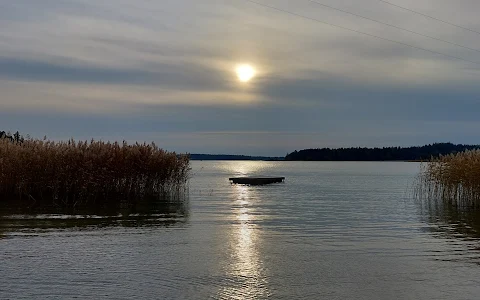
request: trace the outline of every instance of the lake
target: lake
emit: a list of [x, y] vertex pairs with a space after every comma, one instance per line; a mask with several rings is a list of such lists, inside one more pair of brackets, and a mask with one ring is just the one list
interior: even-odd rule
[[[86, 214], [73, 216], [59, 213], [13, 214], [4, 207], [0, 223], [0, 279], [0, 299], [66, 299], [76, 297], [82, 299], [322, 299], [477, 299], [480, 294], [480, 218], [478, 214], [447, 209], [435, 203], [421, 203], [412, 198], [412, 186], [419, 171], [419, 163], [395, 162], [274, 162], [252, 161], [192, 161], [192, 178], [182, 203], [147, 205], [130, 212], [128, 216], [115, 213], [106, 215]], [[231, 185], [227, 178], [239, 175], [261, 175], [286, 176], [285, 183], [262, 186]]]

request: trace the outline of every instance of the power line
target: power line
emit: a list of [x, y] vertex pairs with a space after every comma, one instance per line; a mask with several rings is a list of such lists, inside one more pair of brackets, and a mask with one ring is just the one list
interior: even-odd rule
[[471, 63], [475, 64], [480, 65], [480, 62], [470, 60], [437, 51], [424, 48], [406, 43], [379, 36], [343, 26], [330, 23], [313, 18], [295, 13], [290, 11], [279, 8], [261, 3], [251, 0], [243, 0], [260, 6], [261, 6], [288, 14], [316, 22], [334, 27], [360, 34], [374, 38], [405, 46], [439, 55], [446, 57]]
[[306, 0], [318, 5], [329, 8], [330, 9], [338, 11], [358, 17], [387, 26], [401, 30], [407, 32], [420, 36], [428, 38], [439, 41], [456, 46], [470, 50], [475, 51], [480, 53], [480, 50], [452, 42], [442, 39], [431, 36], [414, 31], [394, 25], [367, 17], [345, 10], [341, 9], [325, 4], [312, 0]]
[[466, 30], [480, 35], [480, 32], [473, 29], [472, 29], [459, 25], [440, 19], [436, 17], [431, 16], [405, 7], [399, 5], [383, 0], [377, 0], [379, 1], [389, 5], [394, 6], [401, 9], [429, 18], [445, 24]]

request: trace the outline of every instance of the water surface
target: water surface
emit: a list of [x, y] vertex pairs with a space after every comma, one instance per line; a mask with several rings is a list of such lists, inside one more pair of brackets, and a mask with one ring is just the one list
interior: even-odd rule
[[[399, 162], [308, 162], [194, 161], [188, 197], [184, 202], [135, 213], [105, 216], [70, 216], [59, 214], [21, 215], [4, 213], [0, 225], [0, 258], [2, 262], [0, 298], [23, 299], [41, 298], [60, 299], [78, 297], [84, 299], [112, 298], [119, 299], [266, 299], [476, 299], [480, 292], [480, 242], [478, 214], [422, 205], [411, 198], [411, 186], [418, 171], [418, 164]], [[230, 185], [227, 178], [238, 175], [261, 175], [286, 176], [286, 183], [264, 186]]]

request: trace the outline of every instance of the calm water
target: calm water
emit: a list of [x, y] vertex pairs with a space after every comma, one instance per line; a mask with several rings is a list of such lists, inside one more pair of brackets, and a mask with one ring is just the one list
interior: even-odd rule
[[[431, 205], [427, 207], [411, 199], [410, 188], [418, 171], [418, 164], [397, 162], [215, 162], [193, 162], [193, 176], [185, 203], [139, 209], [128, 216], [112, 215], [68, 216], [59, 214], [15, 215], [4, 212], [0, 225], [0, 299], [65, 298], [97, 299], [102, 298], [129, 299], [434, 299], [478, 299], [480, 292], [480, 217]], [[287, 177], [286, 183], [259, 187], [229, 185], [227, 178], [233, 175], [275, 175]]]

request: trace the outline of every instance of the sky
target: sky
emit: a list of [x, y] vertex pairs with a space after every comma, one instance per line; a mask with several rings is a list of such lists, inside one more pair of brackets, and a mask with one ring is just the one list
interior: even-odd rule
[[[307, 148], [338, 147], [410, 146], [441, 142], [480, 144], [480, 18], [480, 2], [475, 0], [388, 0], [393, 3], [469, 29], [464, 29], [433, 20], [376, 0], [254, 0], [278, 10], [243, 0], [41, 0], [0, 0], [0, 130], [18, 131], [36, 138], [64, 139], [154, 142], [164, 149], [176, 152], [281, 156], [293, 151]], [[255, 76], [248, 82], [240, 82], [235, 71], [238, 64], [249, 64], [256, 70]], [[388, 26], [330, 8], [325, 5], [392, 25]]]

